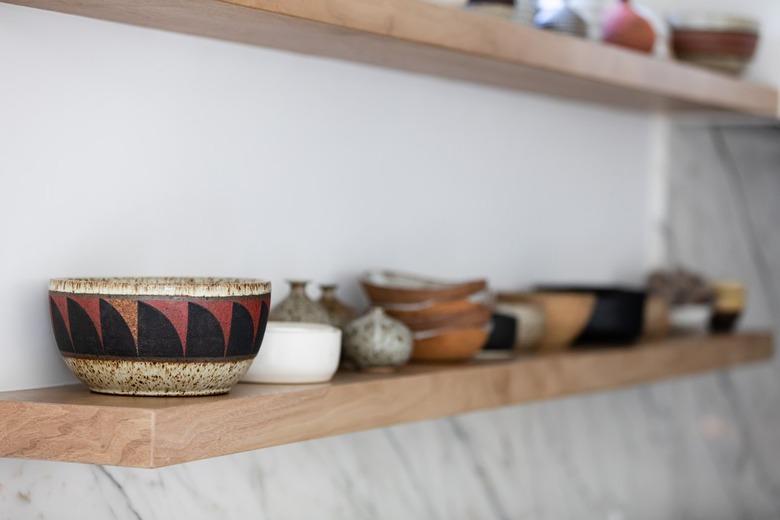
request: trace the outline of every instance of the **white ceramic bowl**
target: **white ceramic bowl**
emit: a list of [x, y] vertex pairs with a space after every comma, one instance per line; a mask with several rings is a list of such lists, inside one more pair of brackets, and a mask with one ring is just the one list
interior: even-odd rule
[[686, 304], [672, 307], [669, 316], [672, 330], [677, 333], [706, 333], [708, 329], [711, 312], [711, 306], [708, 304]]
[[341, 331], [335, 327], [321, 324], [286, 322], [268, 322], [261, 350], [243, 378], [242, 382], [265, 383], [312, 383], [325, 382], [331, 379], [338, 368], [341, 349]]

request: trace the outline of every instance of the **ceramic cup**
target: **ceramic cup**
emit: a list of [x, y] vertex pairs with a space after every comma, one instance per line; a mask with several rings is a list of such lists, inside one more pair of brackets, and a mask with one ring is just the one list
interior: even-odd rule
[[70, 370], [92, 390], [99, 393], [157, 396], [190, 396], [227, 393], [250, 366], [262, 343], [269, 312], [271, 284], [263, 280], [220, 278], [83, 278], [50, 280], [49, 301], [54, 334], [60, 352]]
[[265, 383], [312, 383], [325, 382], [331, 379], [338, 368], [341, 349], [341, 330], [333, 326], [309, 323], [273, 322], [268, 322], [263, 348], [243, 378], [244, 382]]

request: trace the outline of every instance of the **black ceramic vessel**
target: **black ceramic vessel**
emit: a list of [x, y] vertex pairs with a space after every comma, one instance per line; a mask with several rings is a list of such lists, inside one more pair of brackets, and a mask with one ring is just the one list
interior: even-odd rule
[[611, 344], [629, 344], [635, 342], [640, 336], [642, 332], [644, 319], [644, 309], [647, 295], [646, 291], [621, 287], [597, 286], [550, 286], [541, 288], [546, 291], [589, 293], [595, 295], [596, 300], [592, 314], [586, 326], [574, 342], [575, 345]]

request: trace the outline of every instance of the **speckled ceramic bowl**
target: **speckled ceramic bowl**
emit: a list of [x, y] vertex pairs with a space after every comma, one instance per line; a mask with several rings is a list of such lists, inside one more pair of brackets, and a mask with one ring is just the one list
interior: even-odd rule
[[59, 349], [71, 371], [94, 392], [114, 394], [159, 396], [193, 396], [227, 393], [247, 370], [261, 345], [269, 313], [271, 283], [263, 280], [211, 278], [83, 278], [50, 280], [49, 299], [54, 335]]

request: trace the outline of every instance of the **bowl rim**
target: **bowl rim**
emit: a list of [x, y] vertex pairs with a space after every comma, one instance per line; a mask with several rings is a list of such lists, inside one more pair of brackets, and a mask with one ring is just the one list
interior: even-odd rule
[[309, 336], [313, 334], [328, 335], [341, 335], [341, 330], [333, 325], [317, 323], [303, 322], [298, 322], [276, 321], [268, 320], [266, 328], [266, 336], [269, 331], [280, 334], [303, 334]]
[[748, 33], [752, 35], [758, 36], [760, 29], [760, 23], [757, 19], [741, 15], [734, 15], [726, 13], [710, 12], [682, 11], [671, 14], [667, 16], [667, 23], [671, 26], [673, 30], [696, 31], [715, 32], [735, 32]]
[[54, 278], [49, 280], [49, 291], [76, 294], [93, 294], [119, 296], [170, 296], [215, 297], [259, 296], [271, 293], [271, 282], [262, 279], [219, 277], [197, 277], [144, 276], [140, 277], [92, 277]]

